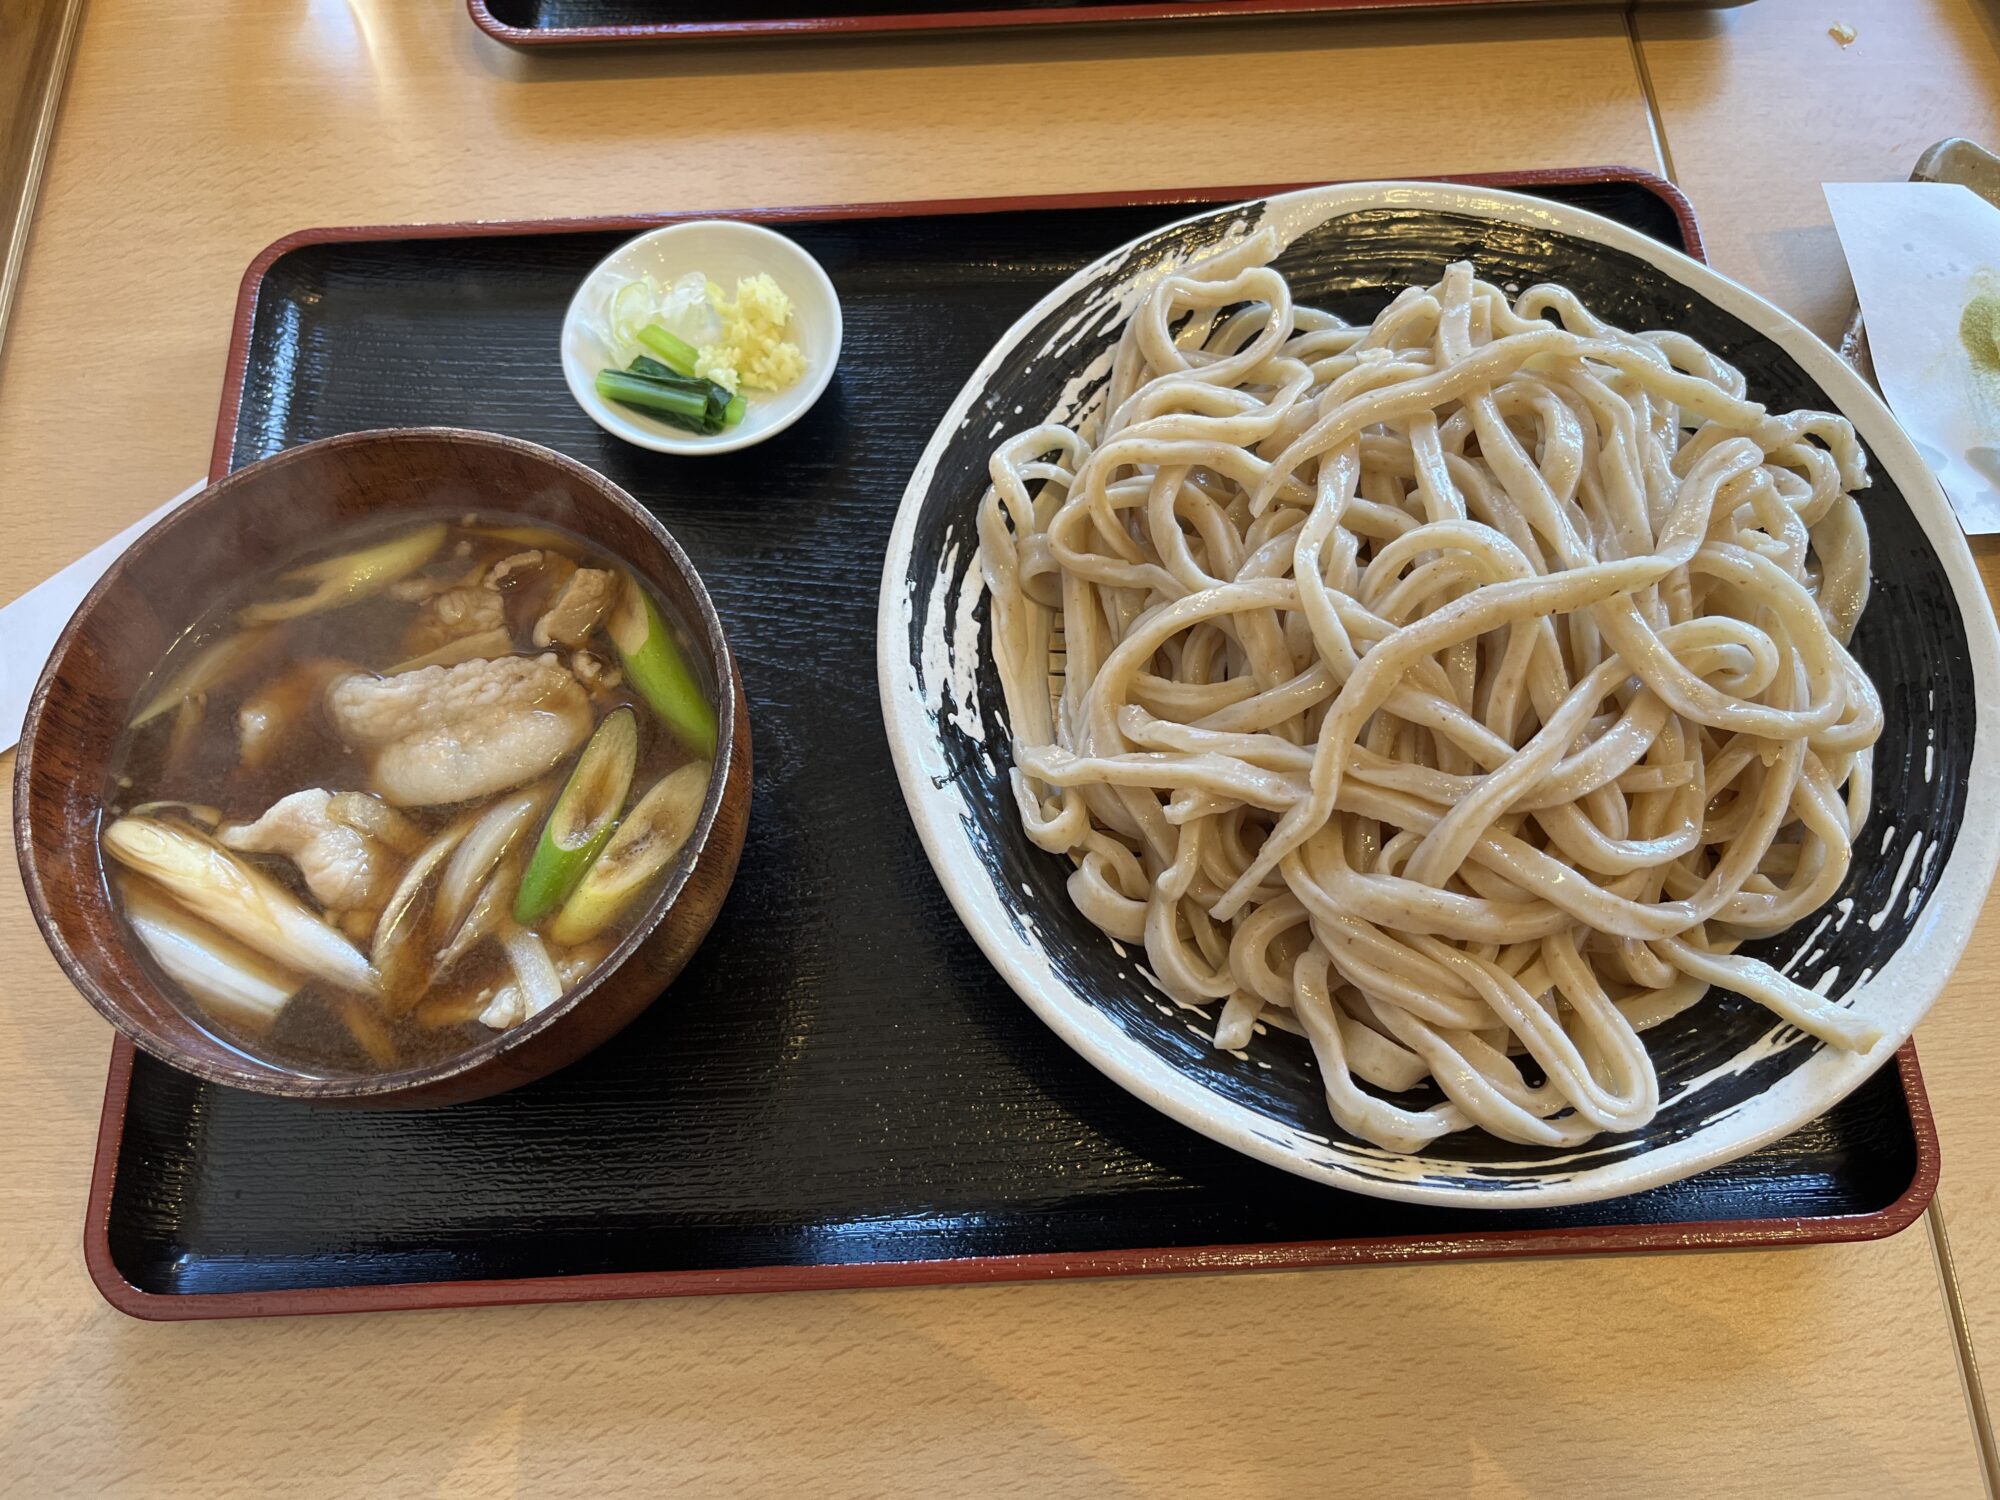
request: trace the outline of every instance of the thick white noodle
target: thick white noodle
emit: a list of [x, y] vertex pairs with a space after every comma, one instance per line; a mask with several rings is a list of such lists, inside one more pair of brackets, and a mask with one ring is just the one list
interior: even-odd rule
[[[1834, 1047], [1865, 1048], [1879, 1035], [1858, 1015], [1733, 950], [1810, 914], [1838, 889], [1864, 818], [1881, 704], [1845, 646], [1866, 599], [1865, 459], [1847, 422], [1824, 412], [1775, 416], [1747, 398], [1741, 375], [1683, 335], [1612, 328], [1561, 287], [1534, 286], [1511, 301], [1462, 262], [1357, 328], [1293, 302], [1268, 230], [1153, 287], [1123, 333], [1104, 398], [1076, 428], [1045, 424], [1001, 444], [979, 520], [994, 647], [1014, 734], [1014, 788], [1031, 839], [1072, 859], [1071, 898], [1107, 934], [1144, 946], [1151, 971], [1177, 1001], [1218, 1006], [1217, 1045], [1244, 1047], [1262, 1018], [1310, 1039], [1337, 1123], [1378, 1146], [1405, 1152], [1472, 1125], [1516, 1143], [1561, 1146], [1645, 1125], [1660, 1102], [1642, 1031], [1724, 984]], [[1440, 1097], [1421, 1109], [1389, 1099], [1429, 1080]]]

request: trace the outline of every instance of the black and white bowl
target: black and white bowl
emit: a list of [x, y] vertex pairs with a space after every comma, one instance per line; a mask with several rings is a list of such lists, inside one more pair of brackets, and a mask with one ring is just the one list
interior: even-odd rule
[[[1625, 1194], [1713, 1167], [1787, 1134], [1832, 1106], [1888, 1060], [1939, 994], [1970, 935], [2000, 853], [1993, 704], [2000, 703], [2000, 644], [1989, 603], [1948, 502], [1880, 399], [1833, 352], [1791, 318], [1736, 283], [1636, 232], [1586, 212], [1486, 187], [1380, 182], [1302, 191], [1200, 214], [1131, 243], [1072, 276], [1016, 323], [971, 378], [937, 429], [910, 481], [888, 546], [877, 627], [883, 713], [906, 800], [938, 877], [979, 945], [1032, 1009], [1107, 1077], [1189, 1126], [1254, 1157], [1334, 1186], [1387, 1197], [1457, 1206], [1551, 1206]], [[1023, 834], [1006, 778], [1010, 743], [999, 683], [990, 659], [975, 518], [996, 440], [1050, 416], [1068, 421], [1101, 387], [1118, 334], [1143, 291], [1167, 271], [1270, 223], [1287, 243], [1278, 263], [1301, 301], [1366, 321], [1406, 284], [1436, 281], [1448, 261], [1467, 258], [1499, 285], [1560, 281], [1621, 327], [1685, 331], [1744, 371], [1751, 396], [1778, 412], [1806, 406], [1845, 413], [1871, 455], [1872, 486], [1860, 495], [1873, 541], [1873, 594], [1852, 645], [1886, 703], [1872, 813], [1839, 896], [1808, 922], [1746, 950], [1868, 1013], [1884, 1035], [1865, 1055], [1831, 1049], [1739, 997], [1719, 992], [1645, 1035], [1661, 1078], [1662, 1106], [1646, 1129], [1564, 1150], [1521, 1147], [1469, 1130], [1402, 1157], [1346, 1135], [1333, 1124], [1307, 1044], [1273, 1029], [1239, 1056], [1212, 1047], [1213, 1015], [1180, 1010], [1145, 978], [1142, 952], [1123, 949], [1074, 910], [1064, 888], [1069, 862], [1036, 849]]]

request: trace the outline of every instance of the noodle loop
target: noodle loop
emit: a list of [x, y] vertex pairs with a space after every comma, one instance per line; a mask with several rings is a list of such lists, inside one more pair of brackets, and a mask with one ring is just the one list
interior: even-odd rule
[[[1104, 932], [1143, 945], [1160, 986], [1184, 1005], [1220, 1005], [1216, 1045], [1241, 1049], [1264, 1022], [1307, 1036], [1341, 1128], [1399, 1153], [1471, 1126], [1524, 1145], [1565, 1146], [1648, 1123], [1660, 1088], [1640, 1033], [1721, 984], [1834, 1047], [1867, 1048], [1879, 1037], [1863, 1018], [1734, 950], [1799, 921], [1838, 891], [1866, 812], [1881, 702], [1845, 645], [1866, 602], [1869, 540], [1853, 491], [1866, 483], [1865, 458], [1847, 422], [1824, 412], [1775, 416], [1747, 398], [1742, 375], [1681, 334], [1615, 329], [1561, 287], [1535, 286], [1512, 300], [1456, 263], [1435, 287], [1407, 289], [1365, 328], [1293, 304], [1269, 229], [1152, 287], [1124, 330], [1103, 400], [1075, 427], [1047, 423], [1002, 443], [978, 521], [996, 658], [1014, 733], [1015, 793], [1029, 838], [1074, 862], [1070, 898]], [[1428, 1082], [1441, 1102], [1398, 1101]]]

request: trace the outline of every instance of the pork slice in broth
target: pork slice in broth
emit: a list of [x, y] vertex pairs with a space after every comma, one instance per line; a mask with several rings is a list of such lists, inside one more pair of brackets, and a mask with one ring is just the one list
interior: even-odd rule
[[378, 911], [393, 887], [398, 863], [392, 851], [363, 831], [336, 819], [328, 809], [334, 794], [314, 787], [284, 796], [253, 823], [223, 826], [217, 833], [218, 841], [236, 851], [281, 855], [294, 862], [314, 898], [329, 911]]
[[510, 790], [547, 772], [580, 745], [592, 729], [590, 700], [572, 673], [551, 654], [430, 667], [383, 679], [357, 673], [333, 683], [326, 702], [334, 730], [347, 744], [372, 753], [373, 788], [394, 805], [416, 807], [462, 803]]
[[583, 645], [606, 618], [619, 597], [620, 581], [615, 573], [604, 569], [580, 568], [566, 581], [534, 628], [533, 641], [538, 648], [553, 644], [574, 648]]

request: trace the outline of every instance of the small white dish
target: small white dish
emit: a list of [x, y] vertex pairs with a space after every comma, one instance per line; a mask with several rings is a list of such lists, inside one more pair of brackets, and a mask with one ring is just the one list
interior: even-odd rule
[[[717, 219], [675, 223], [641, 234], [618, 248], [583, 279], [566, 312], [561, 338], [561, 358], [566, 383], [581, 408], [608, 433], [653, 451], [683, 455], [719, 454], [746, 448], [779, 433], [803, 415], [827, 388], [837, 364], [842, 338], [842, 315], [836, 291], [820, 264], [790, 238], [750, 222]], [[767, 272], [793, 300], [788, 334], [807, 360], [806, 374], [792, 386], [779, 392], [747, 392], [747, 411], [738, 425], [714, 436], [691, 433], [599, 396], [594, 383], [598, 371], [616, 363], [599, 330], [604, 326], [605, 303], [618, 287], [649, 274], [664, 287], [692, 270], [731, 290], [739, 279]]]

